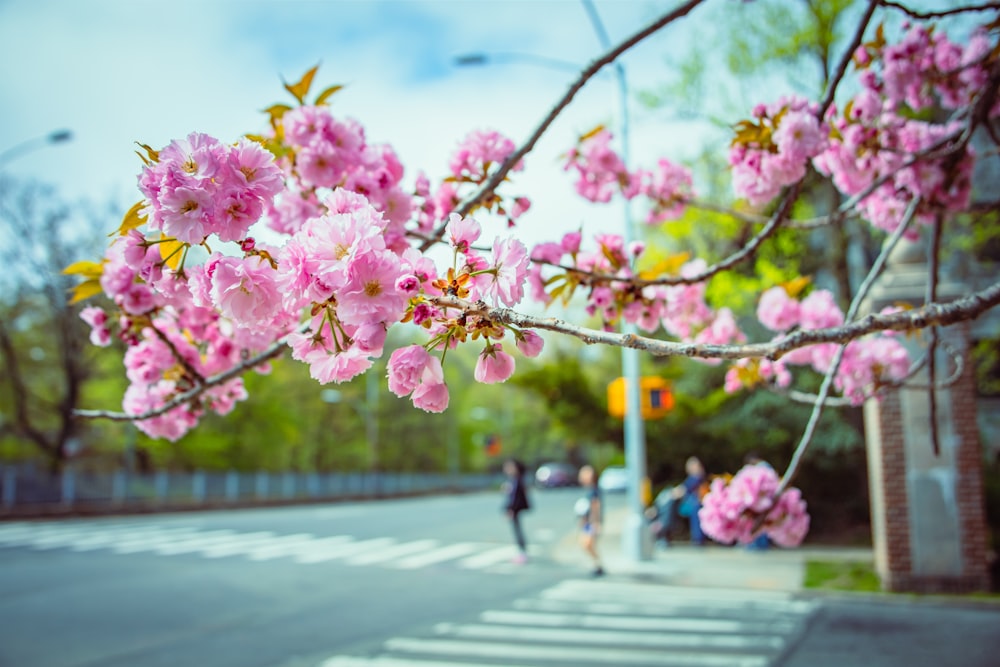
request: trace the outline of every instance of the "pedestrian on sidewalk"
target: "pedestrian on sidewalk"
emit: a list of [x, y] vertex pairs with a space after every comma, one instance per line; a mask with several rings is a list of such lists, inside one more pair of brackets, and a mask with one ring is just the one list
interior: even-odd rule
[[584, 496], [577, 502], [577, 512], [580, 522], [580, 543], [584, 550], [591, 559], [593, 567], [592, 572], [593, 576], [602, 576], [604, 572], [597, 549], [597, 540], [600, 532], [602, 521], [602, 501], [596, 473], [593, 467], [585, 464], [579, 471], [579, 481], [585, 492]]
[[696, 456], [690, 456], [685, 463], [686, 479], [680, 484], [665, 489], [657, 496], [649, 518], [653, 520], [654, 536], [663, 546], [669, 546], [671, 531], [678, 516], [689, 520], [691, 542], [698, 547], [705, 544], [705, 536], [701, 528], [698, 512], [701, 506], [701, 501], [708, 490], [708, 482], [706, 470], [702, 462]]
[[503, 508], [509, 518], [519, 552], [514, 558], [514, 562], [522, 564], [527, 562], [527, 546], [520, 520], [520, 513], [530, 509], [530, 503], [528, 498], [524, 480], [526, 469], [525, 465], [519, 460], [514, 458], [510, 458], [505, 461], [503, 468], [508, 478], [504, 484], [504, 503]]

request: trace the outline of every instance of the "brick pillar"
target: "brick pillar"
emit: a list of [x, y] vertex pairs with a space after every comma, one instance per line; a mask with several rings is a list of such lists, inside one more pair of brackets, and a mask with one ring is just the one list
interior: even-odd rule
[[[955, 384], [935, 391], [939, 452], [933, 450], [930, 425], [930, 401], [926, 370], [912, 381], [925, 386], [886, 391], [880, 398], [867, 400], [864, 409], [875, 562], [884, 589], [894, 591], [933, 592], [965, 592], [990, 589], [987, 555], [987, 538], [982, 481], [982, 451], [977, 424], [974, 374], [969, 361], [969, 331], [967, 323], [940, 329], [940, 338], [964, 359], [964, 372]], [[927, 269], [920, 246], [908, 244], [894, 252], [887, 269], [870, 294], [867, 309], [870, 313], [900, 302], [919, 304], [925, 297]], [[939, 345], [937, 381], [948, 376], [954, 367], [951, 357]], [[926, 337], [901, 337], [915, 360], [926, 351]], [[942, 284], [938, 291], [940, 301], [963, 294], [962, 285]]]

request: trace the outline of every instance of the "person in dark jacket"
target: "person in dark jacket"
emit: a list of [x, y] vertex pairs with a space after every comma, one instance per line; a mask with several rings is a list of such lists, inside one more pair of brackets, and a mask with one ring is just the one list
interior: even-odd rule
[[504, 496], [505, 500], [503, 508], [510, 520], [519, 552], [513, 560], [517, 563], [527, 563], [527, 549], [523, 531], [520, 521], [520, 514], [530, 508], [530, 503], [527, 494], [524, 479], [526, 469], [523, 463], [516, 459], [512, 458], [505, 461], [503, 469], [508, 478], [504, 485]]

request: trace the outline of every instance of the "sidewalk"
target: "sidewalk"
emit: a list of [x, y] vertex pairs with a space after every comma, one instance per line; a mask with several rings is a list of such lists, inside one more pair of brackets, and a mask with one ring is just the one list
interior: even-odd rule
[[[873, 554], [871, 548], [803, 547], [791, 549], [774, 548], [763, 551], [749, 551], [739, 546], [726, 546], [714, 544], [698, 547], [686, 543], [674, 544], [667, 548], [654, 548], [649, 561], [636, 561], [622, 552], [622, 527], [625, 517], [625, 510], [609, 514], [597, 547], [608, 577], [627, 577], [680, 586], [738, 588], [795, 592], [802, 591], [806, 562], [810, 560], [873, 562]], [[557, 561], [585, 572], [590, 569], [590, 562], [577, 541], [577, 536], [571, 534], [562, 539], [554, 550], [553, 557]]]

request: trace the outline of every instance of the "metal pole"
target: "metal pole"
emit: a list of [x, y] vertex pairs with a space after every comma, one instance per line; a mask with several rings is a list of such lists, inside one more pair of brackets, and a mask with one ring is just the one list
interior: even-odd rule
[[365, 406], [366, 434], [369, 450], [369, 465], [375, 481], [375, 496], [379, 494], [379, 477], [378, 416], [379, 390], [373, 367], [366, 374], [366, 399]]
[[63, 129], [52, 132], [47, 135], [26, 140], [1, 152], [0, 153], [0, 166], [16, 158], [33, 151], [41, 148], [48, 144], [53, 144], [66, 142], [72, 139], [72, 135], [71, 131]]
[[[650, 535], [645, 523], [642, 493], [646, 476], [646, 451], [644, 423], [641, 412], [640, 376], [638, 350], [622, 347], [622, 370], [625, 387], [626, 408], [624, 420], [624, 438], [626, 465], [629, 481], [627, 488], [627, 514], [622, 528], [623, 552], [628, 558], [636, 561], [649, 560], [652, 549]], [[613, 64], [617, 87], [619, 148], [622, 161], [627, 169], [630, 163], [629, 146], [629, 123], [627, 82], [624, 67], [617, 59]], [[591, 0], [582, 1], [603, 48], [610, 49], [611, 44], [602, 22]], [[633, 240], [632, 220], [630, 201], [623, 197], [623, 237], [627, 248]], [[635, 325], [621, 321], [621, 332], [627, 334], [635, 334]]]

